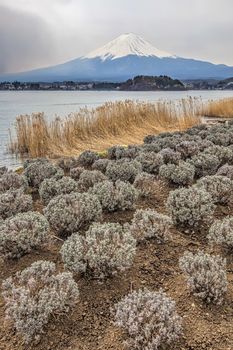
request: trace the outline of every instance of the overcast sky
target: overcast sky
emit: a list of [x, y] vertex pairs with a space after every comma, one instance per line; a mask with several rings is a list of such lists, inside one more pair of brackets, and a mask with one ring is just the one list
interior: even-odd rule
[[132, 32], [142, 36], [158, 48], [172, 53], [182, 57], [190, 57], [210, 61], [216, 63], [225, 63], [233, 66], [233, 0], [0, 0], [0, 73], [21, 71], [29, 69], [47, 66], [63, 62], [86, 54], [113, 39], [119, 35], [128, 32]]

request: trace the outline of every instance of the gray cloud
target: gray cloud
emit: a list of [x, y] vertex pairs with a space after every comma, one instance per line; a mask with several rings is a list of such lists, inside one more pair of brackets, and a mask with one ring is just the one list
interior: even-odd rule
[[233, 0], [97, 0], [16, 0], [0, 0], [0, 72], [15, 71], [55, 64], [83, 55], [125, 32], [134, 32], [142, 36], [158, 48], [183, 57], [190, 57], [220, 63], [225, 63], [233, 66], [233, 47], [232, 43], [233, 23], [232, 19], [233, 7]]
[[3, 73], [28, 69], [38, 66], [46, 65], [50, 62], [52, 64], [54, 51], [53, 42], [53, 36], [47, 24], [39, 17], [35, 15], [25, 13], [7, 8], [0, 5], [0, 73]]

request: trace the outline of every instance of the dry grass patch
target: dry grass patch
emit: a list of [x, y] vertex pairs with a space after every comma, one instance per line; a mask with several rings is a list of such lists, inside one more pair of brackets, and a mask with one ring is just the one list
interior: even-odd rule
[[203, 106], [203, 110], [202, 114], [209, 117], [227, 117], [232, 118], [233, 116], [233, 98], [225, 98], [227, 99], [223, 99], [215, 101], [209, 101], [207, 104]]
[[32, 157], [69, 155], [76, 154], [86, 149], [101, 151], [115, 144], [136, 144], [141, 143], [144, 137], [149, 134], [155, 134], [164, 131], [168, 131], [183, 130], [194, 125], [198, 124], [201, 120], [196, 116], [200, 113], [202, 105], [199, 100], [189, 98], [176, 102], [161, 101], [154, 103], [127, 101], [109, 102], [94, 109], [83, 108], [78, 113], [74, 113], [63, 119], [57, 118], [51, 122], [47, 121], [44, 114], [40, 113], [29, 115], [22, 115], [17, 117], [15, 125], [16, 137], [11, 139], [10, 146], [10, 150], [21, 155], [28, 155]]

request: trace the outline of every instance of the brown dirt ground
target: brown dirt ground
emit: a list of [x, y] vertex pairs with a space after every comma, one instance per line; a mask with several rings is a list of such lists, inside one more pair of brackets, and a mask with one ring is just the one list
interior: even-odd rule
[[[173, 227], [171, 240], [164, 244], [158, 244], [151, 239], [138, 245], [137, 254], [132, 268], [121, 274], [103, 282], [80, 277], [75, 277], [80, 289], [80, 298], [76, 307], [67, 315], [59, 315], [53, 318], [47, 327], [39, 343], [26, 346], [8, 323], [4, 321], [4, 303], [0, 297], [0, 350], [111, 350], [123, 350], [126, 335], [113, 325], [113, 317], [111, 310], [116, 302], [132, 290], [144, 287], [154, 290], [161, 288], [176, 301], [179, 314], [183, 317], [183, 335], [179, 342], [172, 344], [171, 349], [176, 350], [233, 350], [233, 257], [225, 252], [209, 247], [205, 237], [207, 228], [203, 228], [202, 232], [195, 233], [191, 236]], [[178, 260], [185, 250], [194, 251], [200, 249], [213, 253], [220, 253], [227, 258], [228, 265], [227, 270], [228, 274], [229, 286], [224, 304], [220, 306], [208, 305], [190, 294], [183, 276], [178, 266]], [[63, 270], [59, 252], [62, 242], [55, 239], [51, 244], [30, 254], [26, 255], [17, 261], [0, 262], [0, 281], [25, 268], [35, 261], [40, 259], [51, 260], [57, 264], [58, 270]], [[168, 194], [171, 189], [164, 185], [156, 188], [150, 198], [139, 200], [135, 208], [154, 208], [158, 211], [165, 213], [165, 202]], [[109, 213], [104, 215], [103, 220], [122, 223], [129, 222], [132, 218], [134, 211]], [[233, 214], [233, 207], [218, 207], [215, 216], [219, 218], [226, 215]], [[37, 195], [33, 194], [35, 209], [41, 211], [42, 207]]]

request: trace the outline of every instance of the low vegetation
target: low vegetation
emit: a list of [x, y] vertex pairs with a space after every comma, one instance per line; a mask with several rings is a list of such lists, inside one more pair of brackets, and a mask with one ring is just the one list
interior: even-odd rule
[[232, 174], [233, 158], [233, 123], [212, 125], [196, 125], [186, 130], [147, 135], [142, 144], [126, 146], [113, 145], [104, 153], [97, 153], [90, 149], [78, 155], [52, 161], [42, 158], [26, 161], [22, 170], [16, 173], [0, 168], [0, 264], [2, 291], [0, 306], [0, 319], [2, 326], [0, 330], [1, 345], [3, 349], [63, 350], [69, 348], [112, 350], [130, 349], [141, 350], [170, 349], [174, 350], [187, 349], [199, 350], [200, 348], [217, 350], [231, 348], [233, 315], [231, 306], [233, 269], [232, 264], [233, 228]]
[[115, 306], [116, 310], [115, 317], [115, 324], [122, 329], [128, 334], [128, 338], [127, 342], [129, 349], [158, 349], [159, 347], [171, 344], [177, 340], [181, 334], [182, 330], [182, 322], [181, 317], [177, 314], [174, 301], [161, 291], [157, 292], [152, 292], [148, 290], [139, 290], [131, 293], [125, 297]]

